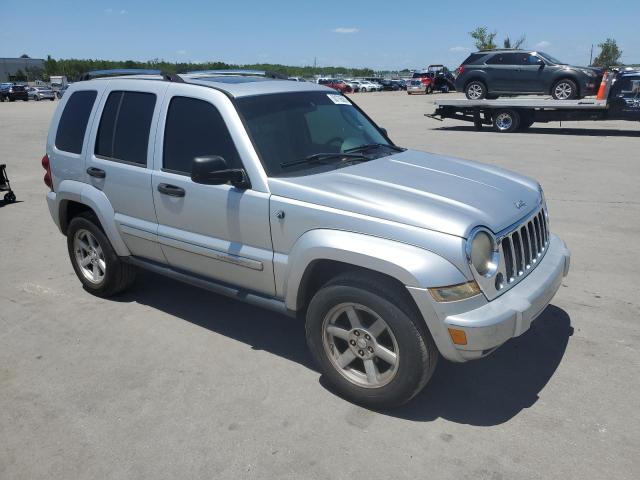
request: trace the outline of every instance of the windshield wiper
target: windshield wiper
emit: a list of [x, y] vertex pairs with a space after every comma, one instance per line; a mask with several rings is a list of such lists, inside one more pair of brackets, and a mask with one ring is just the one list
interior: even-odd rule
[[390, 144], [374, 143], [370, 144], [364, 144], [356, 147], [350, 148], [345, 150], [345, 152], [353, 152], [370, 150], [376, 148], [382, 147], [386, 147], [390, 149], [398, 152], [402, 152], [407, 149]]
[[286, 168], [298, 165], [310, 163], [326, 163], [322, 160], [327, 160], [333, 158], [341, 158], [358, 159], [366, 162], [369, 158], [361, 154], [357, 153], [326, 152], [324, 153], [318, 153], [310, 155], [302, 159], [288, 162], [284, 162], [280, 164], [280, 168]]

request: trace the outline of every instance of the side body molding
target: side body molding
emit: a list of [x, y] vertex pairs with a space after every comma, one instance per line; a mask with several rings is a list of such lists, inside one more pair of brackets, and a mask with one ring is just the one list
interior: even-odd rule
[[47, 197], [49, 207], [56, 224], [61, 228], [62, 222], [62, 213], [61, 209], [66, 201], [75, 201], [83, 204], [93, 209], [97, 216], [105, 232], [116, 252], [120, 256], [129, 256], [130, 252], [123, 241], [120, 234], [115, 221], [115, 213], [111, 204], [104, 193], [90, 185], [82, 182], [71, 180], [64, 180], [58, 184], [56, 193], [50, 192]]
[[315, 260], [332, 260], [373, 270], [393, 277], [406, 286], [424, 288], [462, 283], [468, 281], [459, 270], [449, 262], [433, 252], [410, 245], [377, 237], [345, 231], [322, 229], [307, 231], [295, 243], [289, 255], [275, 254], [275, 268], [278, 297], [283, 295], [287, 309], [298, 310], [298, 290], [305, 271]]

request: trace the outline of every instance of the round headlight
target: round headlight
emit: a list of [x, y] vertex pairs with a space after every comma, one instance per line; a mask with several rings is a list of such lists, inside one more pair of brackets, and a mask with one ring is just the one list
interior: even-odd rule
[[498, 254], [493, 237], [488, 233], [481, 230], [476, 233], [472, 238], [470, 246], [469, 260], [479, 275], [486, 276], [491, 276], [497, 271], [498, 265]]

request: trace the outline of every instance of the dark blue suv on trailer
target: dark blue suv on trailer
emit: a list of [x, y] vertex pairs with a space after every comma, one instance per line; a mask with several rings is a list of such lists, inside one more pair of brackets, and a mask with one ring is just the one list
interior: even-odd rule
[[602, 70], [597, 68], [571, 66], [545, 53], [526, 50], [496, 50], [478, 51], [470, 55], [456, 71], [457, 75], [455, 84], [456, 90], [465, 92], [467, 98], [474, 100], [486, 98], [491, 99], [503, 95], [550, 94], [555, 99], [563, 100], [576, 99], [595, 94], [602, 78]]

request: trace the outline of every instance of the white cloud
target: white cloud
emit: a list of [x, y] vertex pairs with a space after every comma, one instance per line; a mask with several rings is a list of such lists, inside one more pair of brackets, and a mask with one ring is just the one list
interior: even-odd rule
[[537, 50], [543, 49], [548, 47], [552, 44], [548, 41], [544, 40], [534, 45], [534, 48]]
[[188, 54], [187, 53], [187, 51], [183, 49], [180, 50], [179, 51], [178, 49], [177, 54], [182, 55]]
[[338, 27], [333, 30], [334, 33], [347, 34], [351, 34], [359, 32], [359, 29], [354, 27]]
[[127, 11], [123, 9], [118, 12], [120, 13], [118, 14], [123, 15], [127, 13]]
[[109, 15], [113, 13], [113, 9], [111, 8], [106, 8], [108, 9], [104, 9], [104, 13], [105, 13]]
[[470, 50], [469, 48], [460, 46], [455, 46], [448, 49], [452, 52], [469, 52]]

